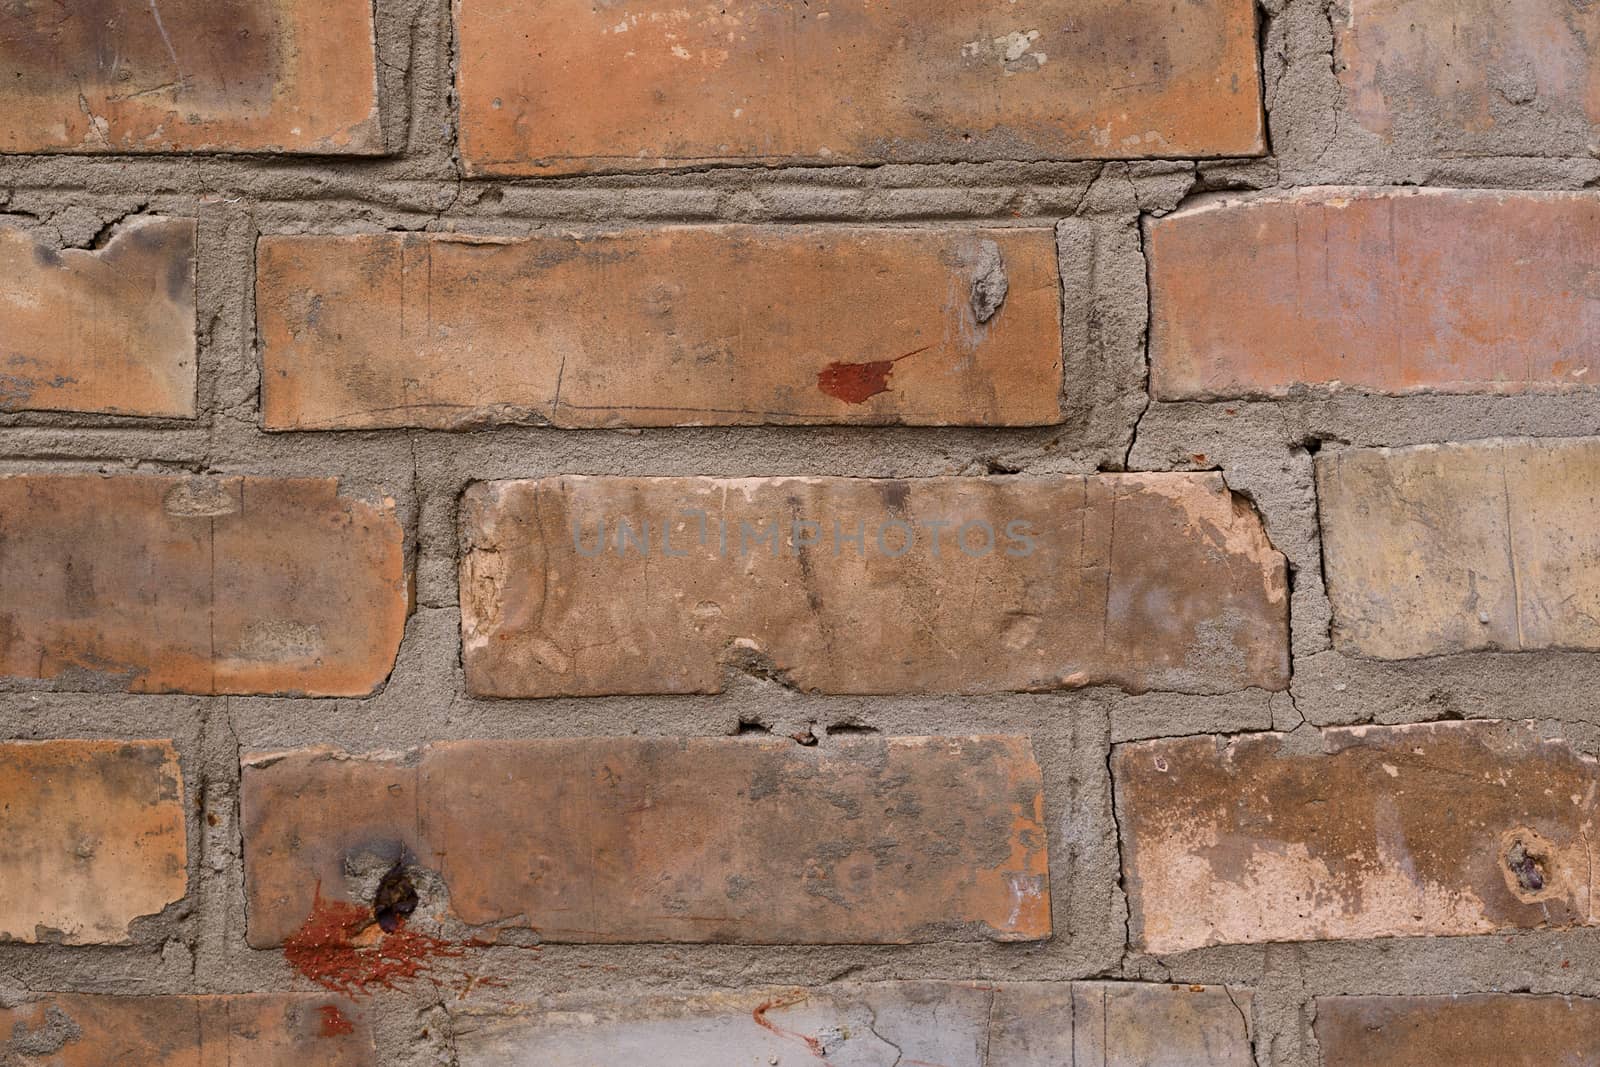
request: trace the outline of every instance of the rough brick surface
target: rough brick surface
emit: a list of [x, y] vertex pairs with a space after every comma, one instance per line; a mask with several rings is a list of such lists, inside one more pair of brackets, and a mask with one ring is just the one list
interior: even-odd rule
[[192, 478], [134, 475], [20, 474], [0, 477], [0, 567], [7, 576], [7, 599], [0, 611], [0, 671], [11, 678], [52, 680], [59, 688], [202, 693], [300, 692], [317, 695], [363, 695], [382, 683], [393, 662], [409, 604], [402, 538], [391, 500], [376, 505], [338, 495], [336, 480], [240, 477]]
[[829, 163], [1251, 155], [1263, 150], [1253, 5], [1246, 0], [1016, 0], [963, 5], [946, 0], [833, 0], [800, 10], [746, 0], [720, 7], [690, 7], [661, 0], [607, 7], [569, 0], [530, 5], [514, 0], [456, 0], [461, 46], [462, 156], [478, 174], [557, 174], [733, 163]]
[[1060, 421], [1061, 353], [1055, 238], [1049, 229], [716, 226], [512, 239], [432, 235], [266, 237], [259, 243], [258, 312], [263, 344], [264, 422], [269, 429], [417, 426], [445, 428], [515, 420], [569, 426], [797, 423], [1041, 424]]
[[1343, 14], [1334, 14], [1339, 76], [1351, 115], [1361, 127], [1412, 156], [1580, 155], [1591, 150], [1600, 132], [1600, 63], [1596, 62], [1596, 40], [1600, 40], [1600, 9], [1579, 0], [1342, 0]]
[[12, 3], [0, 8], [0, 152], [135, 153], [189, 151], [360, 153], [380, 151], [372, 5], [366, 0], [94, 0], [78, 0], [72, 4]]
[[1050, 914], [1041, 780], [1027, 739], [1011, 737], [852, 739], [822, 751], [785, 740], [609, 739], [440, 743], [406, 760], [351, 757], [325, 750], [259, 754], [245, 760], [242, 805], [250, 943], [272, 947], [306, 925], [322, 901], [371, 904], [371, 871], [431, 871], [448, 889], [448, 911], [468, 924], [535, 928], [545, 940], [591, 942], [896, 943], [935, 940], [1035, 940], [1050, 935]]
[[695, 1067], [725, 1063], [771, 1064], [816, 1059], [862, 1067], [892, 1067], [909, 1063], [961, 1067], [1059, 1067], [1070, 1063], [1101, 1067], [1243, 1067], [1254, 1064], [1245, 1019], [1250, 1009], [1250, 994], [1217, 987], [1151, 985], [1106, 982], [1002, 983], [891, 982], [810, 989], [791, 988], [628, 999], [562, 998], [523, 1012], [468, 1011], [457, 1016], [457, 1048], [462, 1067], [589, 1067], [594, 1064], [654, 1063], [658, 1067]]
[[[1204, 203], [1147, 223], [1152, 285], [1152, 388], [1161, 399], [1290, 395], [1304, 387], [1347, 388], [1394, 394], [1425, 392], [1506, 393], [1592, 388], [1600, 384], [1594, 353], [1600, 342], [1600, 306], [1592, 279], [1600, 269], [1600, 199], [1584, 194], [1333, 188]], [[1225, 249], [1226, 269], [1214, 269], [1219, 251]]]
[[1471, 1067], [1546, 1067], [1553, 1064], [1580, 1064], [1593, 1061], [1596, 1033], [1600, 1031], [1600, 1001], [1584, 997], [1471, 994], [1451, 996], [1357, 996], [1319, 997], [1315, 1003], [1315, 1032], [1322, 1051], [1322, 1067], [1434, 1067], [1441, 1063]]
[[1178, 952], [1210, 944], [1484, 933], [1500, 930], [1581, 926], [1593, 921], [1593, 878], [1589, 839], [1597, 787], [1597, 763], [1560, 740], [1545, 740], [1528, 724], [1478, 721], [1169, 739], [1118, 746], [1113, 765], [1133, 935], [1149, 952]]
[[1334, 613], [1334, 638], [1338, 647], [1360, 655], [1391, 659], [1489, 649], [1529, 650], [1545, 648], [1600, 649], [1600, 575], [1591, 563], [1600, 549], [1596, 507], [1600, 497], [1600, 439], [1560, 441], [1500, 440], [1399, 449], [1345, 450], [1318, 457], [1317, 476], [1328, 590]]
[[55, 410], [191, 418], [195, 413], [196, 369], [194, 256], [196, 229], [193, 219], [141, 219], [121, 226], [101, 250], [56, 249], [8, 226], [0, 226], [0, 273], [7, 281], [0, 298], [0, 411]]
[[0, 742], [0, 868], [5, 888], [0, 894], [0, 941], [88, 944], [126, 942], [134, 919], [157, 913], [184, 896], [187, 881], [186, 834], [182, 778], [176, 752], [169, 741], [57, 740]]
[[205, 1067], [374, 1067], [378, 1064], [371, 1028], [363, 1013], [344, 998], [303, 994], [212, 996], [117, 996], [59, 994], [11, 1008], [0, 1008], [0, 1062], [29, 1067]]
[[[474, 485], [463, 499], [461, 585], [465, 662], [470, 689], [485, 696], [718, 692], [728, 669], [756, 670], [803, 690], [842, 693], [1043, 690], [1098, 684], [1213, 691], [1286, 685], [1286, 590], [1282, 557], [1268, 544], [1257, 516], [1211, 474], [1003, 479], [636, 479], [571, 477]], [[649, 549], [635, 544], [648, 521]]]

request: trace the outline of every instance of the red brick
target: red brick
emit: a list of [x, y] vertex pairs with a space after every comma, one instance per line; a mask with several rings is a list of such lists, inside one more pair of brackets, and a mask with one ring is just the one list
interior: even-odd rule
[[460, 1067], [592, 1067], [597, 1064], [703, 1067], [709, 1064], [764, 1064], [823, 1058], [830, 1063], [872, 1065], [921, 1064], [945, 1067], [1064, 1067], [1067, 1063], [1107, 1067], [1242, 1067], [1254, 1064], [1246, 1022], [1251, 994], [1219, 987], [1103, 982], [913, 982], [909, 981], [624, 998], [605, 994], [566, 995], [523, 1008], [468, 1008], [451, 1011]]
[[148, 4], [118, 0], [75, 0], [70, 4], [14, 3], [0, 6], [0, 152], [146, 153], [194, 151], [356, 153], [381, 153], [372, 4], [367, 0], [151, 0]]
[[1318, 997], [1315, 1002], [1315, 1032], [1322, 1051], [1322, 1067], [1500, 1067], [1549, 1067], [1556, 1064], [1584, 1064], [1594, 1062], [1596, 1032], [1600, 1032], [1600, 1000], [1582, 997], [1472, 994], [1448, 996], [1358, 996]]
[[[1025, 737], [851, 739], [825, 748], [805, 748], [787, 739], [582, 739], [437, 743], [407, 757], [353, 757], [323, 749], [246, 756], [243, 769], [242, 813], [250, 944], [271, 947], [312, 923], [319, 904], [371, 906], [376, 881], [358, 877], [395, 866], [434, 871], [448, 889], [448, 913], [473, 926], [530, 927], [551, 942], [899, 943], [938, 940], [1037, 940], [1051, 933], [1040, 773]], [[442, 914], [443, 901], [426, 900], [421, 912]]]
[[266, 237], [258, 245], [257, 302], [263, 364], [263, 419], [269, 430], [415, 426], [443, 428], [522, 420], [574, 427], [787, 423], [1042, 424], [1060, 421], [1061, 353], [1059, 282], [1053, 233], [1049, 229], [706, 226], [508, 239], [433, 234]]
[[0, 1011], [0, 1062], [57, 1067], [243, 1067], [376, 1067], [377, 1058], [370, 1024], [360, 1010], [343, 998], [301, 994], [206, 996], [118, 996], [59, 994]]
[[1600, 310], [1590, 280], [1600, 268], [1600, 200], [1585, 194], [1396, 190], [1315, 189], [1248, 199], [1211, 201], [1148, 223], [1147, 241], [1152, 293], [1151, 359], [1153, 392], [1165, 400], [1287, 395], [1300, 387], [1356, 389], [1380, 393], [1521, 393], [1593, 388], [1600, 380], [1592, 355], [1600, 344]]
[[1344, 17], [1333, 18], [1340, 82], [1346, 94], [1347, 111], [1358, 126], [1407, 154], [1451, 157], [1542, 155], [1582, 157], [1592, 152], [1600, 123], [1600, 9], [1582, 0], [1343, 0]]
[[[721, 691], [726, 671], [746, 668], [809, 692], [866, 693], [1046, 690], [1101, 684], [1208, 692], [1287, 684], [1286, 590], [1283, 558], [1268, 543], [1258, 517], [1212, 474], [1142, 474], [1097, 477], [870, 479], [804, 478], [747, 479], [567, 477], [471, 485], [463, 498], [461, 587], [466, 681], [474, 694], [512, 697]], [[649, 555], [617, 544], [621, 521], [651, 527]], [[818, 523], [817, 543], [796, 547], [788, 531], [795, 520]], [[954, 531], [979, 520], [995, 532], [992, 551], [980, 527], [971, 528], [961, 550]], [[743, 536], [741, 525], [775, 534], [765, 545]], [[611, 547], [594, 556], [601, 519]], [[706, 512], [704, 539], [688, 508]], [[858, 547], [844, 541], [860, 526], [866, 540]]]
[[0, 894], [0, 941], [88, 944], [125, 942], [134, 919], [158, 913], [184, 896], [187, 878], [183, 782], [176, 752], [169, 741], [55, 740], [0, 742], [0, 866], [5, 888]]
[[948, 0], [826, 0], [800, 9], [745, 0], [694, 9], [661, 0], [618, 7], [577, 0], [457, 0], [462, 157], [476, 174], [561, 174], [717, 164], [860, 163], [1249, 155], [1264, 151], [1254, 7], [1250, 0], [1013, 0], [1006, 4], [963, 4]]
[[194, 261], [196, 230], [195, 220], [146, 218], [121, 225], [101, 251], [54, 248], [10, 227], [0, 226], [0, 275], [7, 279], [0, 295], [0, 411], [49, 410], [156, 416], [192, 417], [195, 413], [196, 362]]
[[1113, 770], [1135, 942], [1154, 953], [1180, 952], [1212, 944], [1486, 933], [1507, 930], [1590, 925], [1593, 909], [1588, 829], [1595, 815], [1597, 763], [1558, 740], [1542, 739], [1529, 724], [1476, 721], [1172, 739], [1117, 746]]
[[1347, 449], [1320, 454], [1316, 468], [1327, 589], [1333, 605], [1335, 646], [1352, 654], [1389, 660], [1487, 650], [1600, 649], [1600, 572], [1592, 563], [1600, 553], [1600, 523], [1596, 522], [1595, 497], [1600, 481], [1600, 439], [1499, 440], [1397, 449]]
[[0, 477], [0, 568], [7, 576], [7, 602], [0, 610], [0, 672], [12, 678], [54, 680], [61, 688], [117, 688], [137, 692], [367, 694], [384, 681], [393, 662], [409, 606], [402, 533], [391, 500], [375, 504], [339, 495], [336, 480], [242, 477], [191, 478], [133, 475], [24, 474]]

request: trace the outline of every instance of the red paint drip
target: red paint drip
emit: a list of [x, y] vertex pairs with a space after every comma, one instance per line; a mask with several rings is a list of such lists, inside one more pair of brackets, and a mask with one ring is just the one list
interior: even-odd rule
[[325, 1038], [335, 1038], [353, 1033], [355, 1028], [353, 1023], [345, 1017], [337, 1006], [332, 1004], [320, 1006], [319, 1011], [321, 1018], [320, 1035]]
[[889, 390], [889, 378], [896, 362], [927, 351], [931, 346], [924, 346], [893, 359], [867, 362], [831, 362], [818, 375], [818, 389], [826, 395], [850, 403], [863, 403], [871, 397]]
[[821, 1042], [818, 1038], [782, 1028], [766, 1017], [767, 1011], [787, 1007], [804, 1001], [807, 996], [803, 993], [797, 993], [785, 998], [780, 998], [764, 1002], [752, 1011], [752, 1018], [758, 1025], [771, 1032], [782, 1037], [798, 1040], [804, 1043], [815, 1057], [821, 1059], [825, 1058], [825, 1053]]
[[393, 933], [382, 934], [371, 945], [358, 945], [355, 939], [376, 924], [370, 910], [350, 903], [323, 900], [318, 885], [311, 914], [299, 930], [284, 941], [284, 958], [303, 976], [327, 989], [352, 995], [369, 992], [373, 986], [396, 990], [398, 983], [431, 977], [432, 961], [440, 957], [460, 957], [464, 950], [445, 940], [407, 929], [402, 922]]

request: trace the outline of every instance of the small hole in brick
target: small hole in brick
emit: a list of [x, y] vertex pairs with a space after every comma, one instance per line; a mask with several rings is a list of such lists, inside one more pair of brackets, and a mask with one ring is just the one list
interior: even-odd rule
[[373, 912], [378, 925], [386, 933], [394, 933], [418, 907], [419, 897], [414, 885], [402, 866], [398, 863], [380, 882], [374, 895]]
[[1530, 851], [1521, 839], [1514, 841], [1505, 856], [1505, 862], [1522, 890], [1535, 893], [1543, 890], [1546, 883], [1546, 870], [1543, 858]]

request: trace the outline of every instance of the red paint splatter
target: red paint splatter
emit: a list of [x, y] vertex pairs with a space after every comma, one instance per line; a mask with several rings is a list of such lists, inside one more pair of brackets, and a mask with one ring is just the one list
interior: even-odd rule
[[337, 1006], [332, 1004], [320, 1006], [319, 1011], [321, 1018], [320, 1033], [323, 1038], [335, 1038], [353, 1033], [355, 1028], [353, 1023], [345, 1017]]
[[850, 403], [863, 403], [871, 397], [889, 390], [889, 378], [895, 363], [928, 350], [931, 346], [924, 346], [893, 359], [859, 363], [832, 361], [818, 375], [818, 387], [825, 395]]
[[370, 910], [351, 903], [324, 900], [317, 886], [311, 916], [284, 943], [284, 957], [303, 976], [327, 989], [352, 995], [368, 992], [374, 986], [395, 990], [400, 982], [432, 978], [432, 960], [462, 956], [464, 950], [448, 941], [408, 929], [401, 923], [394, 932], [369, 935], [376, 923]]
[[801, 992], [764, 1002], [752, 1011], [752, 1018], [758, 1025], [771, 1032], [782, 1037], [798, 1040], [804, 1043], [815, 1057], [820, 1059], [825, 1058], [825, 1053], [821, 1042], [818, 1038], [782, 1028], [765, 1016], [768, 1011], [784, 1008], [802, 1002], [807, 998], [805, 993]]

